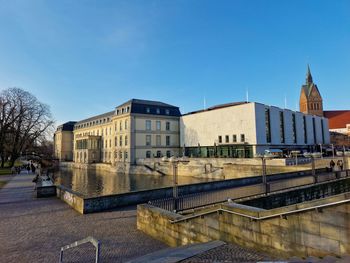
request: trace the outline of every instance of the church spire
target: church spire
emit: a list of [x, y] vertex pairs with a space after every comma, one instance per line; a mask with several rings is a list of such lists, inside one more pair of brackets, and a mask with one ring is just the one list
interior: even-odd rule
[[307, 69], [306, 80], [306, 84], [310, 84], [314, 82], [313, 81], [309, 65], [308, 63]]

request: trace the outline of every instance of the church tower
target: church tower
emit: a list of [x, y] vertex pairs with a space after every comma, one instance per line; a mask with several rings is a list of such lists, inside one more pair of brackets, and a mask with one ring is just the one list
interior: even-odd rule
[[306, 83], [302, 86], [300, 95], [299, 108], [300, 112], [307, 114], [315, 115], [323, 117], [323, 104], [321, 95], [318, 89], [316, 84], [313, 83], [313, 81], [309, 65], [308, 65], [306, 77]]

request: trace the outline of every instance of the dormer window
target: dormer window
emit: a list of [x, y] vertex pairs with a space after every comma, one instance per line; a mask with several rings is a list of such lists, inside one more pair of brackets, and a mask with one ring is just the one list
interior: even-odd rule
[[119, 109], [117, 109], [116, 112], [117, 116], [119, 113]]
[[130, 109], [129, 105], [126, 109], [126, 113], [128, 113]]
[[170, 110], [168, 109], [166, 109], [165, 112], [166, 115], [169, 115], [170, 114]]
[[158, 114], [160, 114], [160, 109], [158, 107], [156, 110], [157, 115]]
[[150, 108], [148, 106], [146, 109], [147, 114], [148, 113], [150, 113]]
[[122, 108], [122, 114], [124, 114], [124, 108]]

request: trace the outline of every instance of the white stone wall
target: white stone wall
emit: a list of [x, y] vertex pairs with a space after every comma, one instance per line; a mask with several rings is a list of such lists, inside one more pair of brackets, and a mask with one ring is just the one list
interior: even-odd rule
[[209, 146], [214, 145], [214, 142], [218, 144], [218, 136], [221, 135], [224, 143], [225, 141], [225, 136], [229, 135], [229, 143], [232, 143], [232, 138], [234, 134], [237, 136], [237, 143], [240, 143], [240, 134], [245, 134], [245, 140], [250, 144], [256, 144], [256, 131], [254, 114], [255, 110], [254, 103], [250, 103], [232, 107], [228, 107], [220, 109], [208, 111], [182, 116], [180, 120], [180, 142], [181, 146], [186, 145], [186, 147], [193, 146], [198, 146], [198, 143], [203, 146]]

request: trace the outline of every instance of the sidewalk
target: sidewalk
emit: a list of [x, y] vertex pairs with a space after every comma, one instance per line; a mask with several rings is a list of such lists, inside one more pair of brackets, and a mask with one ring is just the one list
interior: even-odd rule
[[[115, 211], [84, 215], [80, 215], [63, 202], [54, 197], [38, 199], [34, 196], [33, 174], [23, 174], [14, 176], [0, 191], [0, 262], [57, 262], [59, 258], [60, 247], [89, 236], [92, 236], [101, 241], [101, 262], [123, 262], [168, 247], [162, 243], [144, 234], [136, 229], [136, 207], [129, 207]], [[64, 262], [87, 262], [94, 258], [94, 250], [90, 245], [64, 252]]]

